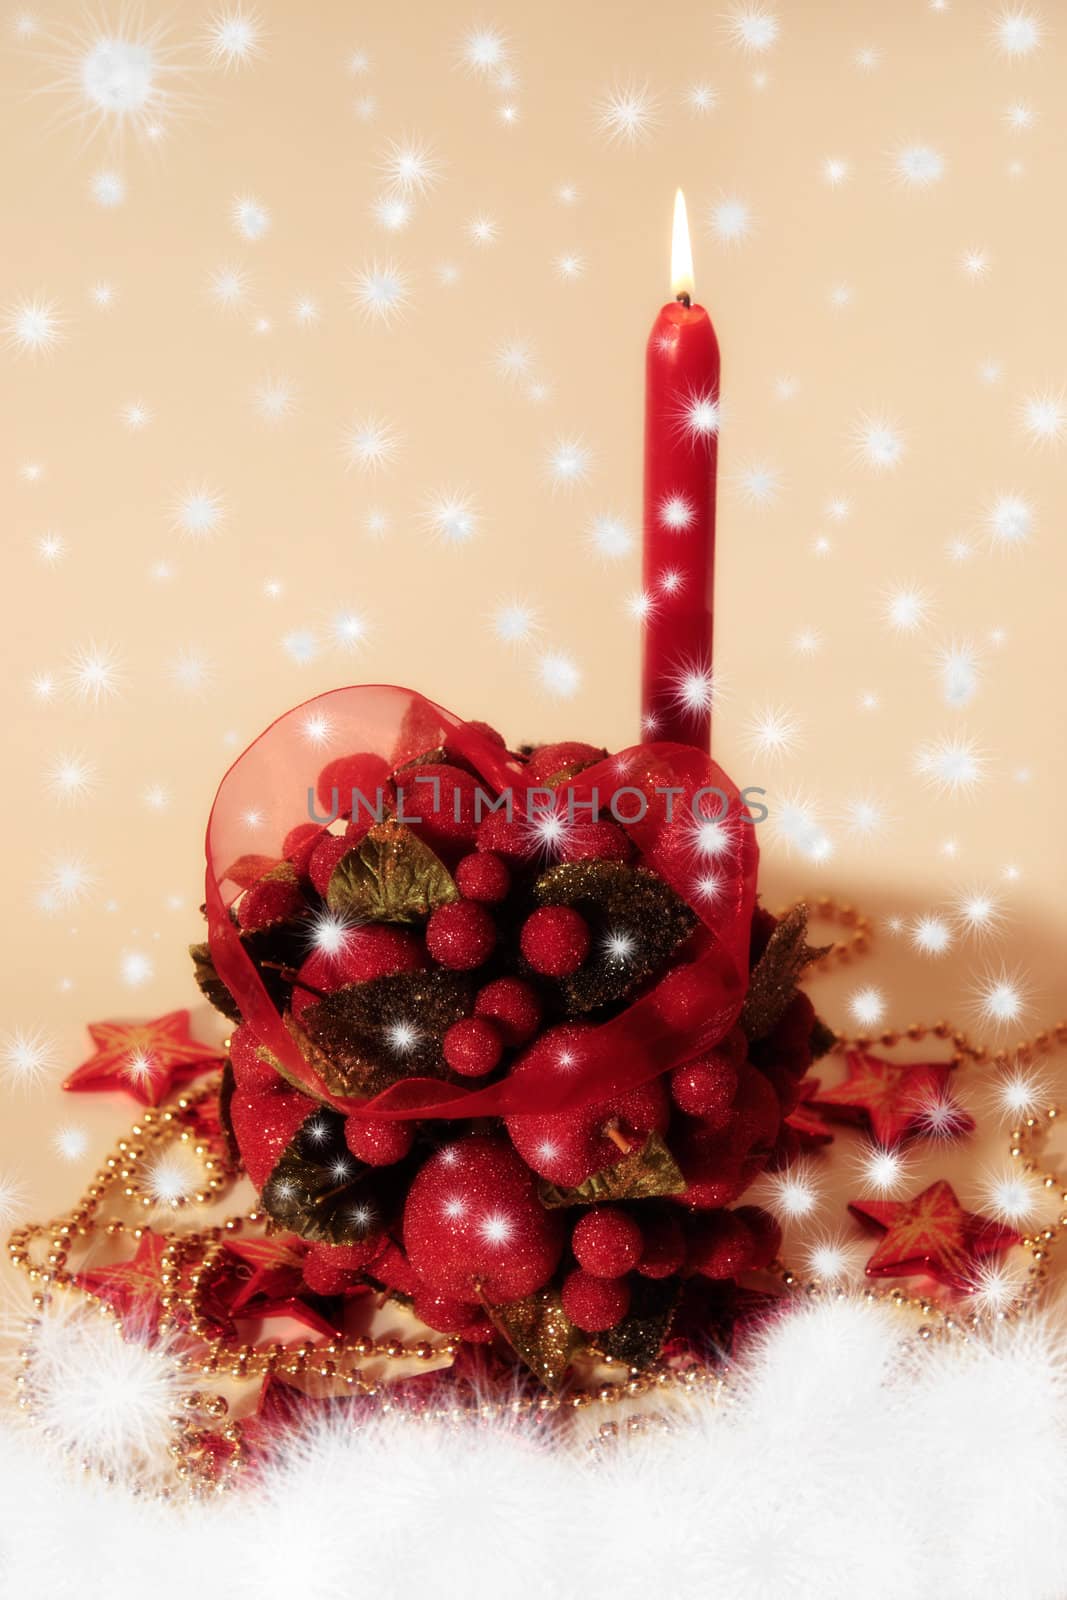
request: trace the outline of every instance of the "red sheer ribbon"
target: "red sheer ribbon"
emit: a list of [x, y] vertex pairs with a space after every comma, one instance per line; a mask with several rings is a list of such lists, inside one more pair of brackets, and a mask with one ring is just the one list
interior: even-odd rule
[[244, 1019], [290, 1080], [315, 1098], [347, 1114], [406, 1119], [504, 1116], [569, 1108], [605, 1100], [714, 1047], [736, 1022], [747, 986], [750, 923], [755, 900], [758, 855], [755, 834], [736, 787], [707, 755], [692, 747], [667, 743], [635, 746], [607, 758], [562, 787], [582, 820], [595, 793], [604, 816], [614, 795], [620, 815], [637, 815], [643, 796], [648, 808], [642, 818], [625, 825], [642, 863], [656, 872], [694, 909], [700, 923], [683, 959], [626, 1010], [584, 1034], [579, 1054], [566, 1070], [549, 1059], [543, 1067], [475, 1090], [425, 1077], [404, 1079], [369, 1101], [332, 1095], [300, 1051], [269, 996], [228, 912], [242, 888], [225, 874], [234, 861], [255, 852], [281, 857], [284, 834], [309, 818], [308, 795], [325, 763], [341, 755], [370, 751], [385, 758], [391, 768], [439, 746], [471, 767], [494, 797], [511, 787], [516, 818], [527, 815], [525, 766], [482, 731], [412, 691], [390, 686], [359, 686], [328, 692], [283, 714], [239, 757], [221, 782], [209, 819], [206, 840], [206, 906], [212, 959]]

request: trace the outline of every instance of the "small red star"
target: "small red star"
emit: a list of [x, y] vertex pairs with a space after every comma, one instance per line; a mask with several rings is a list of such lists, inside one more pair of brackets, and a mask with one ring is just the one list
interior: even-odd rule
[[248, 1270], [245, 1276], [242, 1270], [240, 1287], [230, 1303], [230, 1311], [234, 1315], [259, 1296], [271, 1301], [292, 1299], [302, 1287], [302, 1263], [308, 1247], [305, 1242], [294, 1235], [276, 1235], [262, 1238], [235, 1239], [227, 1243], [226, 1250], [228, 1255], [236, 1258]]
[[785, 1117], [785, 1124], [797, 1134], [802, 1148], [807, 1149], [833, 1142], [834, 1135], [817, 1109], [820, 1087], [820, 1079], [810, 1077], [803, 1080], [799, 1086], [800, 1097], [793, 1111]]
[[77, 1285], [106, 1303], [118, 1314], [124, 1330], [141, 1337], [154, 1335], [159, 1327], [162, 1259], [168, 1247], [164, 1236], [145, 1230], [141, 1235], [136, 1254], [127, 1261], [72, 1275]]
[[274, 1318], [280, 1318], [301, 1324], [313, 1333], [321, 1334], [327, 1340], [337, 1339], [340, 1330], [340, 1326], [299, 1297], [267, 1301], [254, 1309], [256, 1318], [264, 1321]]
[[887, 1231], [866, 1265], [866, 1273], [874, 1277], [926, 1274], [954, 1288], [966, 1289], [973, 1284], [975, 1268], [981, 1260], [1018, 1242], [1018, 1233], [991, 1219], [964, 1211], [948, 1181], [940, 1179], [911, 1199], [903, 1202], [852, 1202], [848, 1208], [857, 1216]]
[[219, 1048], [194, 1040], [189, 1032], [189, 1012], [181, 1009], [150, 1022], [128, 1023], [111, 1021], [89, 1024], [89, 1031], [97, 1050], [66, 1079], [63, 1088], [74, 1091], [106, 1091], [123, 1090], [145, 1105], [158, 1105], [176, 1085], [181, 1085], [223, 1060]]
[[866, 1119], [876, 1139], [885, 1146], [894, 1146], [928, 1120], [932, 1130], [959, 1135], [973, 1131], [973, 1119], [952, 1101], [947, 1087], [953, 1070], [948, 1063], [891, 1062], [860, 1051], [851, 1051], [846, 1055], [847, 1077], [842, 1083], [820, 1091], [815, 1105], [847, 1111]]

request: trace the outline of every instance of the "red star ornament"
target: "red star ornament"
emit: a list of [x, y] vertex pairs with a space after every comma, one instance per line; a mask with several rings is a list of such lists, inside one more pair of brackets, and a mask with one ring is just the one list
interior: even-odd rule
[[820, 1079], [810, 1077], [803, 1080], [799, 1086], [799, 1097], [796, 1107], [784, 1120], [786, 1125], [796, 1133], [800, 1141], [801, 1148], [808, 1149], [833, 1142], [834, 1134], [820, 1115], [817, 1106], [820, 1095]]
[[[866, 1119], [875, 1138], [885, 1146], [896, 1145], [928, 1117], [933, 1128], [959, 1136], [974, 1130], [973, 1118], [953, 1105], [947, 1086], [953, 1069], [948, 1063], [891, 1062], [861, 1051], [849, 1051], [846, 1056], [847, 1077], [841, 1084], [820, 1090], [814, 1106], [843, 1110]], [[948, 1106], [950, 1115], [936, 1116]]]
[[1018, 1243], [1019, 1235], [1013, 1230], [989, 1218], [964, 1211], [949, 1183], [941, 1178], [911, 1199], [901, 1202], [852, 1202], [849, 1207], [853, 1214], [887, 1231], [867, 1263], [866, 1273], [874, 1278], [926, 1274], [951, 1287], [963, 1290], [973, 1286], [976, 1267], [984, 1258]]
[[62, 1086], [69, 1091], [125, 1091], [144, 1105], [157, 1106], [172, 1090], [222, 1061], [220, 1049], [193, 1039], [189, 1030], [189, 1012], [181, 1009], [149, 1022], [129, 1023], [110, 1021], [89, 1024], [89, 1031], [96, 1049], [92, 1055], [71, 1073]]
[[165, 1237], [145, 1229], [140, 1239], [136, 1254], [126, 1261], [72, 1275], [74, 1283], [110, 1306], [117, 1314], [124, 1330], [138, 1337], [153, 1337], [159, 1328], [162, 1261], [167, 1249]]
[[307, 1252], [307, 1244], [294, 1235], [283, 1234], [259, 1238], [227, 1241], [226, 1252], [240, 1262], [240, 1287], [230, 1303], [230, 1312], [235, 1315], [259, 1296], [270, 1302], [295, 1298], [302, 1286], [302, 1261]]

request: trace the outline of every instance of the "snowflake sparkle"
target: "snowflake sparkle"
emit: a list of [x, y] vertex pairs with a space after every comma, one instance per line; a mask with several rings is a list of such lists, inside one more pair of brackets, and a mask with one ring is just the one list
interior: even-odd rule
[[77, 698], [90, 705], [97, 706], [103, 701], [114, 697], [118, 692], [122, 677], [119, 657], [111, 646], [91, 643], [75, 649], [68, 659], [66, 678], [69, 689]]
[[663, 526], [674, 532], [682, 532], [692, 526], [696, 517], [696, 510], [691, 500], [684, 494], [677, 493], [664, 496], [656, 510], [656, 515]]
[[725, 19], [724, 25], [727, 36], [732, 44], [744, 52], [752, 54], [763, 54], [773, 46], [779, 37], [780, 25], [776, 14], [763, 5], [749, 3], [735, 6]]
[[709, 215], [708, 224], [712, 237], [722, 244], [729, 245], [739, 244], [750, 237], [753, 231], [753, 218], [749, 205], [735, 195], [723, 195], [713, 204]]
[[998, 970], [986, 972], [974, 985], [971, 996], [970, 1009], [980, 1022], [1001, 1030], [1015, 1026], [1030, 1010], [1028, 987], [1025, 977], [1002, 966]]
[[51, 354], [64, 338], [64, 320], [55, 301], [38, 298], [29, 298], [13, 302], [5, 310], [3, 317], [3, 329], [8, 347], [19, 355], [37, 356]]
[[792, 753], [797, 746], [801, 730], [799, 720], [786, 708], [767, 706], [755, 712], [747, 719], [742, 732], [743, 743], [752, 753], [768, 760], [776, 760]]
[[559, 436], [552, 445], [547, 455], [547, 472], [554, 488], [568, 488], [582, 482], [588, 477], [591, 465], [591, 452], [582, 439], [576, 436]]
[[805, 1165], [792, 1165], [766, 1178], [760, 1186], [766, 1206], [782, 1221], [794, 1221], [810, 1217], [820, 1207], [821, 1193], [813, 1169]]
[[939, 152], [926, 145], [909, 145], [898, 151], [894, 158], [893, 168], [896, 179], [907, 189], [927, 190], [943, 178], [945, 169], [944, 159]]
[[382, 419], [372, 417], [358, 420], [346, 430], [343, 440], [343, 452], [349, 464], [364, 472], [373, 473], [388, 467], [396, 459], [401, 442], [399, 433], [390, 423]]
[[62, 120], [78, 123], [87, 139], [102, 131], [118, 142], [128, 131], [151, 145], [157, 143], [170, 119], [190, 103], [181, 83], [189, 71], [184, 51], [171, 42], [171, 25], [162, 21], [147, 23], [142, 8], [126, 7], [118, 18], [97, 22], [87, 9], [80, 23], [69, 25], [47, 38], [40, 55], [54, 74], [42, 91], [56, 96]]
[[858, 460], [880, 472], [897, 466], [904, 452], [903, 437], [898, 427], [888, 418], [862, 413], [852, 428], [852, 438]]
[[560, 652], [548, 652], [540, 657], [537, 663], [537, 674], [540, 682], [547, 692], [561, 699], [573, 698], [581, 686], [582, 678], [580, 669], [572, 658]]
[[0, 1073], [6, 1085], [24, 1090], [35, 1089], [44, 1083], [52, 1074], [57, 1064], [55, 1041], [41, 1027], [27, 1028], [15, 1028], [0, 1041]]
[[446, 491], [431, 497], [425, 504], [423, 515], [424, 523], [431, 535], [448, 544], [465, 544], [474, 537], [478, 529], [480, 518], [471, 495], [462, 491]]
[[971, 738], [961, 734], [948, 736], [925, 743], [917, 750], [914, 760], [915, 770], [931, 788], [947, 795], [961, 795], [973, 791], [985, 777], [986, 759]]
[[45, 781], [47, 789], [57, 801], [72, 804], [85, 798], [96, 785], [96, 769], [91, 761], [79, 753], [70, 752], [57, 756], [48, 768]]
[[884, 1019], [886, 1012], [886, 1001], [881, 991], [873, 986], [865, 986], [853, 992], [848, 998], [847, 1005], [850, 1016], [860, 1025], [864, 1027], [876, 1026]]
[[1026, 397], [1019, 409], [1020, 425], [1033, 444], [1059, 444], [1067, 433], [1067, 409], [1065, 405], [1064, 389], [1049, 388]]
[[256, 198], [250, 195], [239, 195], [234, 198], [231, 207], [231, 221], [236, 231], [248, 241], [256, 241], [263, 237], [270, 228], [271, 218], [269, 210]]
[[608, 143], [624, 145], [632, 147], [647, 140], [659, 122], [658, 104], [647, 83], [617, 83], [602, 94], [596, 105], [597, 128]]
[[263, 26], [257, 12], [236, 5], [217, 10], [208, 22], [204, 36], [204, 43], [212, 65], [228, 70], [240, 68], [262, 54]]
[[399, 139], [389, 139], [379, 162], [378, 170], [388, 189], [406, 197], [423, 196], [439, 182], [442, 172], [442, 165], [435, 155], [433, 144], [414, 135]]
[[602, 513], [594, 517], [588, 531], [588, 541], [597, 554], [609, 560], [617, 560], [627, 555], [634, 548], [634, 537], [630, 529], [622, 518], [613, 514]]
[[1018, 59], [1033, 53], [1042, 42], [1043, 32], [1041, 21], [1032, 10], [1024, 6], [1003, 9], [994, 21], [993, 37], [997, 50], [1010, 59]]
[[497, 639], [506, 644], [515, 645], [527, 642], [539, 628], [536, 613], [533, 607], [518, 599], [504, 602], [497, 607], [492, 616], [492, 630]]
[[882, 612], [885, 621], [893, 631], [903, 634], [912, 634], [919, 630], [929, 619], [931, 604], [930, 595], [915, 585], [897, 585], [888, 590], [884, 596]]
[[352, 294], [357, 308], [367, 321], [388, 326], [404, 312], [411, 300], [408, 276], [393, 262], [374, 259], [353, 275]]
[[994, 548], [1007, 549], [1018, 547], [1028, 540], [1033, 530], [1033, 511], [1028, 502], [1020, 496], [1013, 494], [1002, 494], [992, 503], [985, 515], [984, 522], [989, 542]]
[[172, 512], [172, 525], [177, 532], [192, 539], [200, 540], [216, 535], [225, 523], [225, 509], [221, 495], [207, 484], [200, 483], [191, 486], [182, 492], [175, 501]]

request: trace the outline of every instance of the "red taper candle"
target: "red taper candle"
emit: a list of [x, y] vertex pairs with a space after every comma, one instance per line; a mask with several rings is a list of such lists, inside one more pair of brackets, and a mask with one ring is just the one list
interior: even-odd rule
[[672, 299], [658, 314], [647, 345], [643, 543], [643, 584], [646, 604], [642, 685], [642, 736], [647, 739], [668, 740], [710, 749], [712, 686], [713, 603], [717, 451], [719, 420], [720, 358], [716, 334], [706, 309], [693, 303], [692, 261], [684, 195], [676, 193], [672, 257]]

